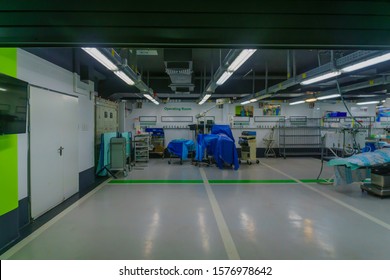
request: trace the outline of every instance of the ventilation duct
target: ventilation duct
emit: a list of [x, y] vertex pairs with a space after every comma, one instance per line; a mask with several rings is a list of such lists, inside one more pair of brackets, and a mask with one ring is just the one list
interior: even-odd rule
[[166, 72], [170, 77], [172, 83], [168, 86], [176, 93], [180, 93], [181, 94], [186, 93], [188, 94], [194, 91], [194, 85], [192, 82], [193, 65], [192, 58], [192, 49], [164, 49], [164, 61]]

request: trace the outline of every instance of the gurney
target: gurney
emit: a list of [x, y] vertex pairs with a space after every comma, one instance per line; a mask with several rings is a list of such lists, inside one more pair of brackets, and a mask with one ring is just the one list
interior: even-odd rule
[[[385, 148], [371, 152], [367, 152], [359, 154], [346, 158], [341, 158], [333, 159], [328, 162], [328, 166], [333, 166], [335, 171], [335, 185], [350, 184], [354, 182], [360, 182], [362, 191], [372, 192], [381, 196], [390, 195], [390, 186], [385, 179], [386, 173], [390, 173], [390, 149]], [[383, 175], [377, 175], [379, 169], [382, 174]], [[378, 180], [387, 183], [377, 183]], [[361, 183], [364, 181], [368, 181], [370, 182]]]
[[168, 164], [172, 164], [171, 157], [172, 159], [174, 155], [175, 156], [180, 159], [179, 163], [183, 165], [183, 160], [187, 160], [188, 158], [189, 153], [194, 152], [195, 150], [195, 145], [194, 141], [190, 140], [180, 139], [175, 139], [170, 142], [167, 147], [169, 153], [169, 157]]

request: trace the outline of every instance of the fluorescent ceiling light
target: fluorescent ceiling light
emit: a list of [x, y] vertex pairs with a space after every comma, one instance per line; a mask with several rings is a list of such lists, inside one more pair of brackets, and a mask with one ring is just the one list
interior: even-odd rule
[[305, 80], [300, 83], [302, 85], [306, 85], [314, 83], [325, 80], [331, 78], [335, 77], [341, 74], [341, 71], [334, 71], [316, 77]]
[[149, 94], [144, 94], [142, 95], [151, 101], [155, 99]]
[[228, 68], [228, 71], [234, 72], [235, 71], [253, 54], [256, 50], [257, 49], [245, 49], [241, 51], [241, 52], [230, 65]]
[[148, 99], [152, 102], [157, 105], [159, 105], [159, 102], [155, 99], [149, 94], [143, 94], [144, 97]]
[[258, 100], [255, 98], [250, 100], [248, 101], [250, 102], [256, 102]]
[[201, 105], [205, 103], [211, 96], [211, 94], [206, 94], [198, 104]]
[[303, 100], [299, 101], [297, 101], [295, 102], [289, 103], [289, 105], [295, 105], [305, 103], [305, 101]]
[[0, 91], [8, 91], [4, 88], [0, 88]]
[[336, 98], [342, 96], [339, 94], [331, 94], [333, 95], [320, 96], [316, 98], [319, 100], [323, 100], [327, 99]]
[[390, 60], [390, 53], [388, 53], [383, 55], [358, 63], [354, 64], [350, 66], [345, 67], [340, 70], [343, 72], [349, 72], [364, 68], [372, 65], [380, 63], [385, 61]]
[[217, 85], [221, 85], [234, 73], [232, 72], [227, 72], [225, 71], [217, 81], [216, 83]]
[[116, 75], [120, 78], [125, 82], [130, 85], [134, 85], [134, 81], [122, 71], [114, 71], [115, 75]]
[[244, 101], [239, 104], [244, 105], [245, 105], [252, 102], [248, 101]]
[[381, 102], [379, 101], [368, 101], [366, 102], [359, 102], [355, 104], [360, 105], [364, 105], [373, 104], [377, 104]]
[[114, 71], [118, 70], [118, 67], [109, 59], [98, 50], [99, 49], [93, 48], [82, 48], [82, 49], [94, 58], [108, 69], [112, 71]]
[[308, 98], [310, 99], [306, 99], [305, 102], [313, 102], [317, 101], [317, 98]]

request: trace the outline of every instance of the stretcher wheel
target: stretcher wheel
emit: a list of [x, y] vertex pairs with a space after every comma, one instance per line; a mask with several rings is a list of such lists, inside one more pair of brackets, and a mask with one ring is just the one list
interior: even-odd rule
[[241, 164], [241, 160], [239, 160], [239, 164]]
[[180, 165], [184, 164], [183, 163], [182, 159], [181, 161], [180, 159]]
[[256, 160], [256, 163], [259, 164], [259, 160]]
[[169, 159], [168, 164], [171, 164], [171, 161]]

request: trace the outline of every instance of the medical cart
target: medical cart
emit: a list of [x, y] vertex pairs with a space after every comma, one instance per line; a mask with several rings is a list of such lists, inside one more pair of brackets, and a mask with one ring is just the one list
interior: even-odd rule
[[239, 138], [239, 144], [241, 147], [241, 158], [238, 163], [241, 163], [241, 161], [245, 161], [250, 165], [251, 165], [253, 160], [254, 161], [259, 165], [259, 161], [256, 156], [256, 132], [254, 131], [243, 131], [240, 137]]

